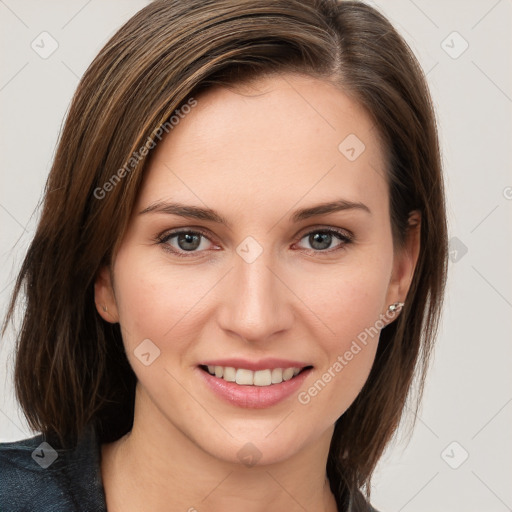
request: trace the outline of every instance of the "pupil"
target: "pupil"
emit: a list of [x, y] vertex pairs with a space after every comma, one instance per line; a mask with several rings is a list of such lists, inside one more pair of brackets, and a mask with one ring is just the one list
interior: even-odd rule
[[329, 247], [331, 240], [332, 235], [328, 233], [316, 233], [316, 234], [312, 236], [313, 240], [311, 243], [312, 247], [316, 249], [325, 249]]
[[[196, 249], [199, 245], [200, 241], [198, 235], [190, 234], [181, 234], [178, 238], [178, 243], [181, 249], [188, 251]], [[184, 242], [184, 244], [181, 243]]]

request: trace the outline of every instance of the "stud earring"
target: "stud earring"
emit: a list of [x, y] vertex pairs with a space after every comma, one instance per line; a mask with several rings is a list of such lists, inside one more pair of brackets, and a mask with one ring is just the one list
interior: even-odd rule
[[404, 303], [402, 302], [398, 302], [391, 304], [388, 308], [388, 312], [393, 313], [400, 309], [404, 306]]
[[107, 312], [107, 306], [103, 304], [101, 305], [103, 306], [101, 306], [104, 312]]

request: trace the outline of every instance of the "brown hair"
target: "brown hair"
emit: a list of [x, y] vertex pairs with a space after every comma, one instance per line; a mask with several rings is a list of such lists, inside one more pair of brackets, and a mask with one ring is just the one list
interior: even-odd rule
[[[214, 85], [236, 84], [266, 74], [291, 72], [331, 81], [367, 109], [386, 148], [391, 218], [395, 246], [401, 246], [407, 232], [409, 211], [421, 211], [420, 254], [405, 306], [398, 319], [382, 330], [374, 364], [365, 386], [352, 405], [336, 422], [326, 471], [341, 510], [351, 492], [369, 484], [374, 467], [399, 424], [414, 376], [418, 374], [419, 398], [439, 320], [446, 276], [447, 236], [443, 185], [435, 115], [424, 75], [410, 48], [383, 15], [373, 8], [357, 1], [307, 0], [156, 0], [132, 17], [101, 50], [80, 81], [61, 136], [46, 188], [41, 219], [18, 276], [3, 331], [23, 291], [27, 299], [18, 338], [14, 389], [31, 426], [63, 444], [73, 444], [86, 424], [94, 424], [101, 443], [116, 440], [132, 428], [136, 379], [124, 351], [119, 325], [104, 322], [95, 310], [93, 284], [100, 265], [110, 262], [127, 226], [149, 157], [130, 160], [187, 99]], [[123, 168], [122, 178], [100, 195], [99, 191]]]

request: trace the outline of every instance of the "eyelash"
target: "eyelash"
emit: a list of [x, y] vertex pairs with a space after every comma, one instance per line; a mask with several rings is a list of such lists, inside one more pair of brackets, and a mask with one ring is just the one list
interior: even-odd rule
[[[330, 254], [345, 249], [347, 245], [353, 242], [353, 235], [347, 232], [331, 228], [317, 228], [306, 233], [298, 239], [299, 242], [310, 235], [320, 233], [333, 235], [340, 240], [341, 244], [334, 248], [325, 250], [305, 249], [306, 252], [316, 254]], [[180, 252], [168, 245], [169, 240], [181, 234], [187, 234], [200, 235], [202, 236], [211, 242], [207, 233], [200, 229], [196, 228], [194, 229], [181, 229], [176, 231], [166, 232], [159, 235], [156, 239], [156, 243], [161, 244], [164, 250], [179, 257], [193, 257], [198, 251]]]

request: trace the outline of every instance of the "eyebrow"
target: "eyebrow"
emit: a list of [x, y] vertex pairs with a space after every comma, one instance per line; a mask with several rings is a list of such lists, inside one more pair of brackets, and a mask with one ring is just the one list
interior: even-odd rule
[[[208, 221], [224, 225], [229, 228], [231, 225], [227, 219], [212, 209], [200, 207], [173, 202], [167, 202], [159, 201], [150, 205], [140, 212], [139, 215], [150, 213], [161, 213], [179, 216], [186, 218]], [[371, 210], [364, 204], [360, 202], [356, 202], [343, 199], [339, 199], [331, 202], [322, 203], [297, 210], [290, 216], [290, 222], [296, 223], [307, 219], [316, 216], [328, 214], [340, 211], [353, 210], [357, 210], [365, 212], [371, 215]]]

